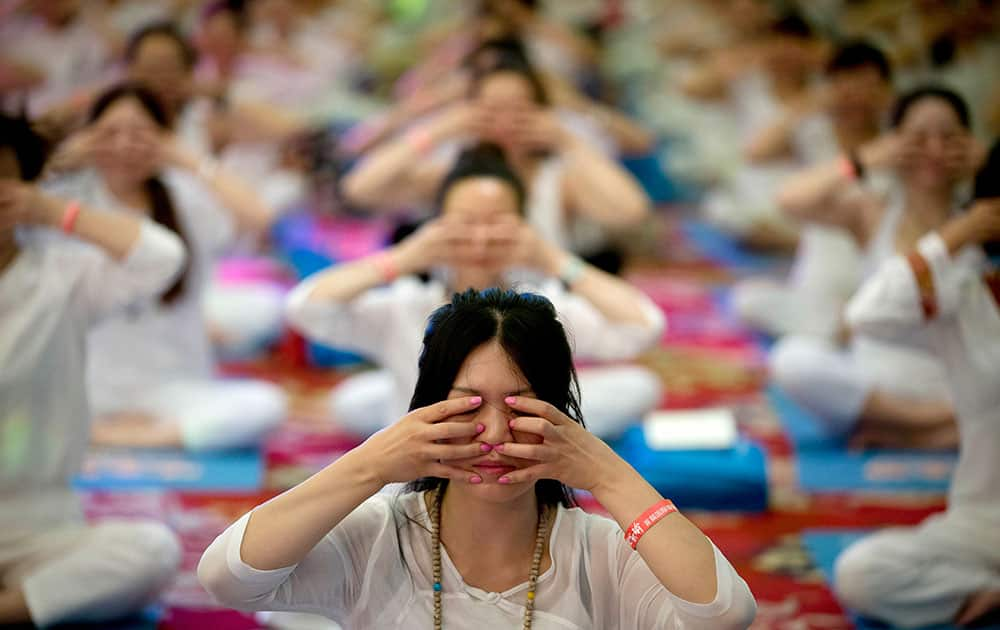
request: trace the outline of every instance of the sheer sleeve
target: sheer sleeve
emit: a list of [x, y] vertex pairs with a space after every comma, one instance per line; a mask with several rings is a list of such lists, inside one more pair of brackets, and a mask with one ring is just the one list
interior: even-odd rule
[[[198, 566], [198, 580], [220, 603], [241, 610], [299, 611], [320, 614], [339, 621], [347, 619], [354, 609], [370, 597], [375, 600], [389, 593], [398, 592], [407, 582], [407, 574], [400, 555], [396, 522], [391, 497], [376, 495], [357, 508], [316, 545], [298, 565], [272, 570], [259, 570], [243, 562], [240, 551], [246, 527], [253, 512], [245, 515], [221, 534], [206, 550]], [[373, 583], [373, 566], [378, 566], [378, 584]], [[383, 592], [372, 594], [373, 587]]]

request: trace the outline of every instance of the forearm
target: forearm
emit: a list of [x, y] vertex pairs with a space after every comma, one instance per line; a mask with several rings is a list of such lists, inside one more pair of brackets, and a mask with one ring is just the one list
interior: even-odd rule
[[[347, 303], [369, 290], [386, 282], [385, 268], [392, 266], [398, 274], [409, 274], [419, 270], [410, 262], [404, 247], [397, 246], [353, 262], [339, 265], [324, 271], [306, 281], [312, 288], [305, 297], [306, 301]], [[380, 265], [379, 258], [385, 259]]]
[[798, 121], [797, 118], [788, 117], [765, 129], [754, 137], [746, 147], [744, 154], [747, 160], [752, 163], [759, 163], [791, 156], [791, 136]]
[[566, 162], [565, 180], [568, 184], [571, 195], [570, 204], [574, 210], [608, 227], [630, 227], [642, 221], [650, 212], [650, 202], [639, 183], [621, 167], [588, 145], [585, 141], [570, 135], [564, 143], [562, 153]]
[[268, 570], [288, 567], [297, 564], [335, 527], [364, 501], [379, 491], [382, 486], [366, 463], [363, 447], [358, 447], [307, 480], [255, 509], [248, 522], [240, 548], [240, 555], [243, 562], [258, 570]]
[[778, 194], [777, 201], [780, 208], [791, 217], [806, 220], [822, 220], [830, 200], [849, 183], [844, 174], [841, 158], [833, 160], [805, 170], [789, 178], [781, 188]]
[[[690, 602], [702, 604], [711, 602], [716, 599], [718, 582], [714, 549], [708, 538], [684, 516], [676, 512], [665, 517], [643, 535], [636, 548], [643, 560], [664, 587], [677, 597]], [[616, 456], [614, 468], [605, 474], [605, 481], [593, 490], [594, 496], [608, 511], [623, 530], [627, 530], [634, 520], [663, 499], [662, 495], [625, 462]]]
[[242, 229], [254, 232], [260, 232], [268, 229], [277, 214], [275, 210], [260, 200], [256, 192], [243, 180], [213, 161], [200, 159], [187, 151], [179, 150], [174, 159], [177, 166], [197, 176], [214, 194], [222, 206], [231, 213], [237, 225]]
[[615, 141], [623, 155], [638, 155], [647, 153], [652, 150], [654, 143], [654, 138], [653, 134], [626, 116], [607, 106], [594, 102], [588, 108], [588, 112]]
[[[112, 258], [119, 260], [127, 258], [139, 240], [142, 219], [128, 214], [99, 211], [87, 206], [81, 206], [71, 229], [74, 237], [87, 241], [102, 249]], [[45, 193], [39, 193], [40, 205], [38, 212], [39, 223], [59, 230], [72, 203]]]
[[[623, 280], [583, 262], [583, 266], [578, 276], [574, 279], [570, 288], [573, 293], [587, 300], [609, 322], [617, 324], [633, 324], [641, 326], [653, 326], [659, 324], [648, 317], [646, 305], [647, 299], [643, 294]], [[571, 255], [551, 246], [545, 256], [547, 260], [546, 270], [549, 275], [559, 277], [571, 259]]]
[[402, 135], [393, 140], [386, 141], [372, 150], [369, 155], [347, 173], [342, 182], [342, 190], [346, 198], [352, 203], [363, 206], [379, 206], [385, 202], [389, 189], [397, 192], [394, 194], [404, 194], [399, 188], [405, 188], [405, 182], [409, 173], [414, 166], [420, 163], [423, 157], [420, 151], [407, 135]]

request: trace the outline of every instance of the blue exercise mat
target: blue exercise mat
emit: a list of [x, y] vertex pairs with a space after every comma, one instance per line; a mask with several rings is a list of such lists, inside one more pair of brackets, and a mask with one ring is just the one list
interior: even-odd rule
[[845, 439], [830, 436], [824, 431], [822, 423], [775, 386], [768, 387], [768, 397], [796, 451], [796, 460], [800, 485], [804, 490], [818, 492], [868, 491], [875, 492], [917, 492], [946, 493], [958, 455], [949, 451], [933, 451], [925, 452], [878, 450], [848, 451]]
[[650, 483], [665, 496], [669, 496], [681, 508], [714, 510], [763, 511], [767, 509], [768, 493], [765, 453], [757, 445], [741, 439], [735, 447], [726, 450], [668, 451], [653, 450], [647, 445], [641, 426], [634, 426], [627, 430], [623, 437], [611, 443], [614, 449]]
[[[832, 584], [833, 576], [833, 570], [836, 559], [848, 546], [864, 536], [872, 532], [868, 530], [807, 530], [801, 534], [802, 542], [827, 580], [828, 584]], [[883, 623], [863, 618], [855, 614], [850, 613], [857, 630], [884, 630], [893, 628]], [[920, 628], [919, 630], [958, 630], [957, 626], [947, 625], [934, 625]], [[979, 630], [1000, 630], [1000, 625], [993, 624], [988, 626], [979, 626]]]
[[127, 490], [166, 489], [196, 491], [258, 491], [262, 487], [264, 467], [262, 455], [256, 450], [244, 450], [193, 454], [180, 451], [156, 450], [109, 450], [91, 451], [85, 460], [83, 469], [73, 481], [73, 487], [79, 490]]
[[760, 254], [748, 251], [736, 238], [703, 221], [692, 219], [682, 220], [681, 229], [686, 238], [708, 258], [725, 267], [744, 272], [760, 272], [781, 264], [784, 259], [782, 257]]

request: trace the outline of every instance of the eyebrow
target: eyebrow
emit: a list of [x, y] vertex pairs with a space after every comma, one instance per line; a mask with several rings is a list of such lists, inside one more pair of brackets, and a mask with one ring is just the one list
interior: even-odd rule
[[[456, 391], [476, 395], [482, 395], [482, 393], [478, 390], [471, 388], [455, 386], [451, 388], [451, 391]], [[523, 395], [529, 393], [533, 393], [533, 389], [529, 388], [522, 389], [505, 393], [505, 395], [512, 396]]]

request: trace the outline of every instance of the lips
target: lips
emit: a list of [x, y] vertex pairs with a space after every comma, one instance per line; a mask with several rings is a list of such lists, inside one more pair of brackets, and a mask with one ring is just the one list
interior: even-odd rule
[[512, 472], [517, 469], [513, 466], [498, 464], [479, 464], [472, 467], [482, 474], [494, 476], [498, 477]]

